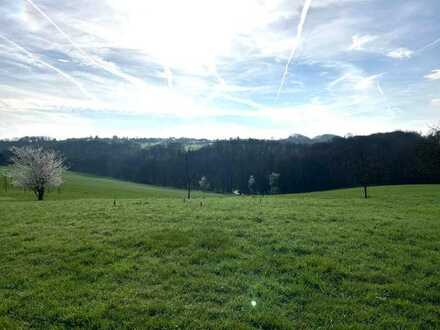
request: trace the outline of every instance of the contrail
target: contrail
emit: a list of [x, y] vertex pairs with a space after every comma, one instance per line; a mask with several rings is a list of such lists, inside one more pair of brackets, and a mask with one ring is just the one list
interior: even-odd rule
[[25, 0], [41, 15], [61, 34], [67, 39], [74, 49], [76, 49], [82, 57], [92, 64], [108, 72], [137, 86], [141, 84], [145, 85], [145, 83], [141, 80], [119, 71], [119, 70], [110, 66], [102, 60], [98, 60], [94, 58], [88, 54], [79, 46], [73, 41], [71, 37], [60, 28], [57, 23], [56, 23], [38, 6], [31, 0]]
[[328, 84], [327, 89], [331, 89], [336, 85], [345, 80], [351, 77], [351, 74], [347, 73], [333, 81]]
[[255, 109], [260, 109], [263, 107], [254, 101], [238, 97], [231, 95], [226, 91], [227, 85], [225, 81], [218, 72], [216, 64], [212, 63], [209, 67], [209, 71], [213, 74], [216, 79], [218, 83], [218, 87], [213, 94], [208, 97], [207, 96], [207, 100], [211, 100], [217, 98], [222, 93], [221, 97], [227, 100], [246, 105]]
[[87, 54], [78, 46], [75, 43], [53, 20], [38, 6], [31, 0], [26, 0], [32, 7], [50, 23], [53, 27], [67, 39], [70, 43], [83, 57], [87, 59], [91, 62], [93, 63], [95, 62], [93, 58], [92, 58]]
[[81, 83], [80, 83], [75, 79], [74, 78], [63, 71], [46, 62], [42, 60], [26, 49], [15, 42], [4, 36], [0, 34], [0, 38], [6, 41], [11, 44], [17, 49], [26, 55], [31, 59], [51, 69], [56, 72], [65, 79], [67, 80], [76, 86], [82, 92], [84, 96], [93, 100], [96, 100], [90, 93], [85, 90]]
[[283, 87], [288, 73], [288, 69], [291, 62], [301, 41], [303, 29], [312, 0], [305, 0], [303, 8], [301, 14], [300, 21], [298, 25], [297, 30], [296, 41], [294, 47], [293, 47], [288, 60], [286, 64], [285, 68], [279, 88], [277, 93], [276, 100], [278, 100], [279, 96], [280, 93]]
[[379, 80], [377, 80], [376, 85], [378, 92], [383, 96], [385, 96], [384, 92], [381, 87]]
[[389, 112], [392, 111], [393, 108], [389, 99], [385, 93], [382, 88], [379, 80], [376, 81], [376, 86], [377, 90], [384, 100], [385, 105], [387, 108], [387, 109]]
[[438, 39], [437, 39], [425, 46], [418, 50], [417, 52], [422, 52], [426, 50], [435, 46], [440, 43], [440, 38]]

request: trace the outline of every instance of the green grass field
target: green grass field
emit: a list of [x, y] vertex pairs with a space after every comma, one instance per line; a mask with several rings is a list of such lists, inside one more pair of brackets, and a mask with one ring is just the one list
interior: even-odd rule
[[[139, 184], [107, 178], [98, 177], [90, 175], [71, 172], [66, 172], [64, 178], [65, 184], [59, 189], [54, 189], [45, 196], [45, 200], [61, 200], [84, 199], [123, 199], [156, 198], [184, 198], [186, 195], [186, 191], [170, 188], [166, 188]], [[32, 201], [35, 197], [33, 193], [17, 189], [9, 189], [8, 193], [5, 194], [4, 183], [0, 181], [0, 200], [23, 200]], [[195, 198], [205, 196], [203, 193], [196, 191], [193, 194]], [[6, 168], [0, 168], [0, 174], [6, 170]], [[206, 194], [206, 196], [210, 196], [214, 194]]]
[[[44, 202], [33, 201], [31, 194], [20, 191], [0, 192], [0, 329], [35, 328], [43, 329], [82, 328], [179, 329], [328, 329], [440, 329], [440, 186], [399, 186], [370, 188], [371, 199], [363, 200], [359, 189], [267, 197], [216, 197], [210, 194], [201, 207], [200, 197], [184, 203], [183, 192], [73, 174], [69, 174], [61, 193], [52, 192]], [[119, 199], [114, 207], [113, 198]]]

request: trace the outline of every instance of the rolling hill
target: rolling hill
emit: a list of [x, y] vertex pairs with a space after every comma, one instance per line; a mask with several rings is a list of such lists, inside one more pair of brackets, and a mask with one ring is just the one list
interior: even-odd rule
[[[184, 192], [70, 173], [61, 193], [52, 192], [44, 202], [33, 201], [30, 194], [14, 191], [0, 192], [0, 328], [110, 328], [199, 329], [383, 328], [440, 328], [440, 274], [437, 269], [440, 262], [440, 185], [373, 187], [368, 200], [362, 199], [358, 188], [297, 195], [220, 197], [183, 201]], [[117, 206], [112, 204], [117, 194]]]
[[[140, 184], [108, 178], [104, 178], [86, 174], [81, 174], [69, 171], [65, 173], [64, 181], [66, 181], [61, 188], [50, 191], [46, 196], [46, 200], [59, 200], [82, 199], [105, 199], [152, 198], [184, 198], [186, 195], [186, 191], [176, 189]], [[35, 196], [30, 192], [24, 192], [19, 189], [10, 188], [8, 192], [5, 192], [4, 183], [0, 181], [0, 199], [19, 200], [33, 200]], [[213, 195], [194, 191], [192, 196], [196, 197]], [[6, 169], [0, 167], [0, 173]]]

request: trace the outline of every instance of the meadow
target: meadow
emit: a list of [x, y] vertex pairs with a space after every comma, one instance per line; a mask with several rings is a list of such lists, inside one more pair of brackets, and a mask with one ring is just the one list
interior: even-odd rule
[[271, 196], [221, 196], [196, 192], [192, 201], [184, 201], [185, 192], [69, 173], [64, 188], [49, 193], [43, 202], [34, 201], [32, 194], [17, 190], [0, 191], [0, 329], [128, 328], [165, 329], [347, 329], [440, 329], [440, 185], [372, 187], [368, 200], [363, 199], [360, 188], [303, 194]]

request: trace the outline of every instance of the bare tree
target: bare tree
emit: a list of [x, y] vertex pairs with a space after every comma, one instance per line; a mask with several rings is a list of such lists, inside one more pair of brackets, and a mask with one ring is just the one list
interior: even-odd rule
[[58, 187], [63, 183], [62, 176], [64, 170], [66, 169], [62, 158], [54, 151], [44, 150], [41, 148], [27, 147], [18, 148], [14, 146], [11, 150], [13, 156], [11, 157], [12, 165], [10, 166], [8, 175], [12, 178], [12, 185], [33, 191], [38, 200], [43, 200], [46, 189], [53, 187]]
[[367, 148], [369, 146], [358, 143], [355, 146], [355, 154], [356, 158], [352, 163], [352, 167], [354, 171], [355, 177], [358, 183], [362, 186], [363, 190], [363, 195], [366, 200], [369, 196], [368, 191], [368, 187], [372, 184], [378, 181], [381, 172], [380, 161], [377, 156], [377, 150], [372, 149], [377, 146], [371, 145]]

